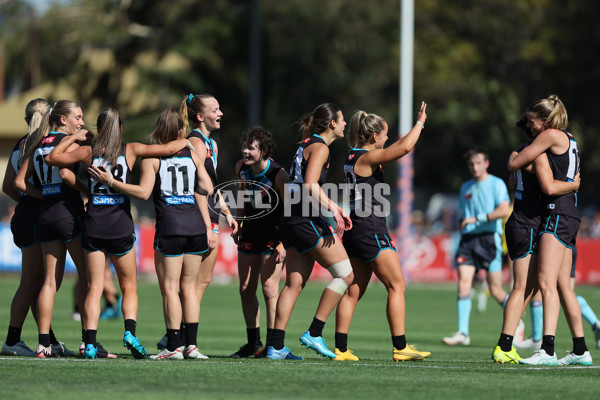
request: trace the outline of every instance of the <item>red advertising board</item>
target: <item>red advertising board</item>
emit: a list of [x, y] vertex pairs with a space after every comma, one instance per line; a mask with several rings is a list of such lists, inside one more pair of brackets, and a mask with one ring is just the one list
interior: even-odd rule
[[[455, 282], [457, 278], [456, 271], [454, 267], [454, 255], [459, 239], [458, 235], [443, 234], [432, 236], [415, 236], [410, 239], [408, 247], [411, 253], [402, 267], [406, 280], [410, 282]], [[600, 285], [600, 241], [589, 239], [577, 239], [578, 257], [576, 275], [578, 284], [589, 284]], [[214, 281], [229, 281], [237, 278], [237, 248], [230, 235], [230, 231], [222, 228], [219, 237], [219, 253], [213, 277]], [[143, 225], [138, 228], [139, 262], [140, 273], [154, 273], [153, 245], [154, 233], [154, 225]], [[316, 264], [311, 276], [312, 280], [329, 280], [332, 276], [323, 268]], [[508, 281], [509, 272], [505, 271], [505, 277]]]

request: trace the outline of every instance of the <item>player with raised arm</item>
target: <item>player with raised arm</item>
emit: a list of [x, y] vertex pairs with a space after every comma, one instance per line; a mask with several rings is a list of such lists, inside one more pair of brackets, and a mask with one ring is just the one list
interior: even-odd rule
[[351, 149], [344, 166], [347, 188], [349, 194], [352, 228], [343, 235], [343, 244], [352, 264], [355, 279], [342, 298], [337, 308], [336, 316], [335, 351], [337, 361], [355, 361], [359, 358], [347, 347], [348, 332], [357, 303], [364, 294], [374, 273], [387, 289], [386, 312], [393, 346], [392, 357], [394, 361], [422, 360], [430, 356], [431, 352], [419, 351], [413, 346], [407, 344], [405, 332], [405, 297], [406, 283], [393, 241], [387, 229], [386, 218], [389, 213], [389, 203], [385, 204], [383, 168], [382, 164], [399, 159], [412, 150], [420, 136], [427, 118], [426, 103], [421, 102], [416, 124], [406, 135], [388, 147], [383, 148], [388, 138], [388, 124], [382, 117], [362, 111], [357, 111], [351, 119], [350, 126], [349, 142]]

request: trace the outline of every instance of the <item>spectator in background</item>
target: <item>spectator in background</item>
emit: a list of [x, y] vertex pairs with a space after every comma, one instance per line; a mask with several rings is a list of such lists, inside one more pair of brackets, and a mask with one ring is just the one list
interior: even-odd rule
[[593, 215], [593, 217], [589, 225], [589, 235], [593, 238], [600, 238], [600, 211], [595, 211]]

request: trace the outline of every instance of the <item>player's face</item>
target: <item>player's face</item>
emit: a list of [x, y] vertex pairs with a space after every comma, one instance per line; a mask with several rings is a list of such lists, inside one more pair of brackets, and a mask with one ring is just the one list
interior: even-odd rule
[[199, 114], [207, 129], [210, 132], [214, 130], [220, 129], [221, 118], [223, 115], [222, 111], [220, 110], [218, 101], [214, 98], [209, 98], [206, 102], [205, 112], [203, 114]]
[[483, 154], [475, 154], [469, 159], [468, 166], [472, 176], [476, 180], [484, 176], [487, 174], [487, 170], [489, 166], [489, 160], [486, 160]]
[[83, 120], [83, 114], [81, 108], [77, 107], [70, 110], [72, 111], [67, 115], [61, 117], [61, 122], [64, 124], [66, 133], [73, 134], [77, 132], [78, 130], [82, 129], [85, 124]]
[[244, 165], [253, 165], [260, 162], [262, 159], [262, 153], [259, 148], [257, 141], [256, 140], [250, 143], [243, 142], [241, 152], [242, 152], [243, 160]]
[[387, 123], [383, 120], [383, 125], [384, 127], [382, 131], [374, 135], [375, 139], [375, 148], [379, 149], [383, 148], [385, 144], [388, 139], [388, 127]]
[[527, 115], [527, 128], [529, 128], [531, 132], [533, 137], [535, 137], [545, 129], [544, 122], [543, 120], [539, 118], [537, 113], [533, 112], [528, 112]]
[[344, 131], [346, 124], [346, 122], [341, 111], [338, 111], [336, 120], [334, 122], [333, 130], [335, 134], [336, 138], [343, 138], [344, 136]]

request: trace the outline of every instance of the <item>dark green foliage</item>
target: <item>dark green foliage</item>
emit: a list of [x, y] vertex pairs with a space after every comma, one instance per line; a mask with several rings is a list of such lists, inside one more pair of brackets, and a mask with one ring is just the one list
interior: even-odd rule
[[[474, 143], [488, 149], [491, 155], [491, 172], [506, 179], [506, 162], [509, 151], [525, 139], [513, 125], [530, 103], [555, 92], [562, 98], [569, 112], [572, 130], [579, 142], [585, 176], [600, 174], [600, 160], [588, 150], [600, 146], [599, 122], [595, 120], [596, 92], [600, 86], [600, 31], [595, 27], [600, 10], [598, 1], [503, 0], [442, 2], [431, 0], [415, 1], [415, 22], [414, 109], [421, 99], [429, 102], [427, 127], [415, 151], [415, 187], [422, 192], [455, 192], [468, 175], [461, 156]], [[248, 124], [250, 1], [234, 0], [211, 2], [189, 0], [121, 1], [113, 0], [73, 0], [71, 4], [59, 3], [30, 25], [22, 0], [1, 4], [0, 27], [6, 55], [7, 90], [27, 89], [31, 83], [29, 75], [32, 53], [28, 47], [29, 32], [37, 32], [41, 83], [63, 80], [78, 89], [83, 107], [117, 106], [128, 119], [144, 118], [169, 106], [176, 108], [187, 93], [211, 93], [217, 97], [225, 114], [221, 131], [215, 137], [221, 148], [219, 164], [221, 177], [230, 178], [233, 163], [239, 158], [238, 137]], [[392, 138], [398, 131], [399, 43], [400, 2], [395, 0], [360, 1], [356, 0], [261, 0], [261, 36], [262, 42], [261, 123], [273, 131], [279, 147], [274, 157], [287, 167], [296, 145], [296, 119], [324, 101], [339, 103], [348, 121], [356, 109], [377, 113], [388, 119]], [[345, 153], [346, 143], [336, 143], [332, 148], [331, 181], [341, 181], [341, 161]], [[95, 60], [90, 50], [108, 49], [115, 58], [107, 68], [94, 68]], [[583, 206], [598, 200], [599, 192], [584, 179], [580, 199]], [[179, 56], [178, 69], [160, 62], [172, 54]], [[129, 130], [126, 138], [142, 139], [147, 132]], [[128, 84], [125, 78], [133, 71], [139, 79], [135, 85]], [[395, 169], [388, 165], [386, 176], [390, 183], [394, 181]]]

